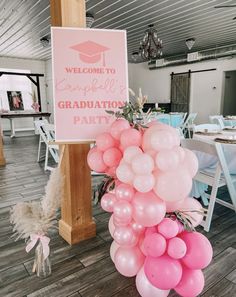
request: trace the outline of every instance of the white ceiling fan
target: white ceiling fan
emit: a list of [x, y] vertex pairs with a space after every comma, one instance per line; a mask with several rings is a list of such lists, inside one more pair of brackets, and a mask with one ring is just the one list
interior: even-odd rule
[[[234, 8], [235, 7], [236, 9], [236, 4], [230, 4], [232, 5], [228, 4], [230, 5], [218, 5], [213, 8]], [[236, 17], [234, 17], [233, 20], [236, 20]]]

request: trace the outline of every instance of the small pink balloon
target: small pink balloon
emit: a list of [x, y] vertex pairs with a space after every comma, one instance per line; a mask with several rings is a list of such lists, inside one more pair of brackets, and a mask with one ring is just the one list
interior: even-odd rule
[[198, 160], [195, 154], [191, 151], [187, 149], [184, 149], [185, 153], [184, 165], [187, 170], [188, 170], [191, 177], [194, 177], [196, 174], [198, 170]]
[[117, 178], [122, 182], [129, 184], [131, 184], [134, 178], [134, 175], [131, 169], [130, 165], [126, 164], [121, 164], [117, 167], [116, 174]]
[[127, 277], [132, 277], [136, 275], [143, 265], [145, 257], [143, 255], [138, 247], [134, 247], [130, 248], [121, 247], [116, 251], [115, 258], [115, 265], [117, 270], [123, 275]]
[[173, 149], [173, 151], [177, 153], [179, 157], [180, 162], [183, 162], [185, 158], [185, 151], [182, 147], [178, 146], [175, 146]]
[[149, 256], [154, 257], [158, 257], [162, 256], [165, 252], [166, 248], [166, 242], [165, 238], [161, 235], [157, 233], [153, 233], [145, 237], [144, 242], [144, 249], [146, 250], [146, 254]]
[[203, 221], [204, 215], [202, 211], [202, 206], [200, 202], [193, 198], [187, 197], [187, 198], [183, 200], [181, 204], [178, 206], [178, 210], [179, 210], [185, 213], [184, 214], [191, 222], [194, 228], [195, 227], [196, 227]]
[[123, 200], [119, 200], [117, 201], [116, 201], [113, 208], [114, 216], [114, 217], [119, 219], [121, 221], [127, 224], [129, 224], [131, 222], [132, 218], [132, 208], [131, 204], [127, 201]]
[[112, 137], [110, 133], [104, 132], [106, 133], [103, 133], [99, 134], [96, 138], [96, 144], [98, 149], [102, 151], [105, 151], [110, 148], [114, 147], [116, 142], [115, 141], [113, 137]]
[[162, 290], [167, 290], [175, 288], [180, 281], [182, 276], [182, 266], [179, 261], [169, 257], [169, 256], [165, 254], [166, 255], [160, 256], [162, 257], [155, 258], [148, 256], [145, 261], [144, 268], [145, 273], [148, 279], [152, 285]]
[[115, 254], [118, 249], [120, 246], [121, 245], [119, 245], [114, 241], [113, 241], [110, 247], [110, 256], [113, 262], [114, 262]]
[[143, 254], [143, 255], [147, 256], [146, 251], [144, 248], [144, 239], [145, 237], [142, 233], [139, 238], [139, 241], [137, 246], [138, 246]]
[[139, 239], [138, 236], [133, 230], [130, 226], [120, 226], [115, 228], [114, 235], [113, 234], [114, 239], [118, 244], [122, 246], [129, 247], [135, 246], [138, 242]]
[[183, 271], [182, 278], [178, 285], [174, 288], [177, 293], [181, 296], [186, 297], [195, 297], [200, 295], [203, 290], [205, 281], [204, 280], [204, 276], [201, 270], [193, 270], [183, 266]]
[[87, 157], [87, 161], [90, 168], [96, 172], [97, 172], [101, 173], [106, 171], [107, 167], [103, 160], [103, 153], [96, 148], [92, 150], [92, 153], [91, 150]]
[[168, 245], [167, 252], [170, 257], [176, 259], [180, 259], [184, 257], [186, 253], [187, 249], [185, 242], [181, 239], [177, 237], [173, 238], [172, 238], [168, 241]]
[[161, 290], [155, 287], [150, 283], [145, 274], [143, 266], [139, 271], [136, 277], [136, 287], [139, 293], [142, 297], [167, 297], [170, 291], [168, 290]]
[[120, 150], [116, 148], [111, 148], [107, 150], [103, 153], [103, 160], [106, 165], [110, 167], [117, 166], [122, 158], [122, 154]]
[[213, 253], [212, 247], [209, 241], [205, 236], [200, 233], [196, 232], [184, 232], [179, 235], [179, 236], [185, 243], [187, 247], [187, 252], [186, 254], [181, 260], [184, 265], [191, 269], [202, 269], [208, 266], [210, 263], [212, 259]]
[[154, 167], [154, 162], [152, 158], [152, 157], [147, 154], [143, 153], [144, 154], [139, 154], [135, 156], [132, 160], [131, 164], [133, 172], [138, 175], [142, 175], [149, 174], [153, 171]]
[[119, 140], [120, 138], [121, 133], [125, 130], [128, 129], [130, 129], [130, 125], [128, 121], [124, 119], [118, 119], [116, 120], [112, 123], [112, 124], [110, 128], [110, 132], [113, 138], [116, 138], [114, 139]]
[[152, 157], [153, 160], [155, 161], [156, 156], [157, 152], [155, 150], [149, 149], [150, 150], [146, 150], [145, 153]]
[[117, 186], [115, 191], [116, 195], [116, 197], [118, 200], [122, 200], [131, 201], [133, 197], [135, 192], [133, 187], [132, 186], [127, 184], [121, 183], [121, 184]]
[[132, 128], [129, 129], [124, 131], [123, 131], [120, 137], [120, 142], [123, 149], [125, 149], [131, 146], [140, 146], [142, 141], [142, 136], [141, 132], [136, 129]]
[[134, 176], [133, 185], [136, 190], [142, 193], [146, 193], [152, 190], [155, 184], [155, 179], [153, 175], [151, 174], [148, 174], [144, 175], [136, 175]]
[[178, 166], [180, 163], [179, 154], [174, 151], [175, 150], [169, 149], [165, 149], [167, 150], [163, 150], [156, 154], [156, 164], [159, 169], [165, 172], [165, 171], [169, 171], [176, 170]]
[[133, 217], [135, 221], [142, 225], [146, 227], [151, 227], [156, 225], [160, 223], [164, 217], [166, 212], [166, 207], [164, 201], [163, 201], [156, 196], [153, 192], [149, 192], [147, 193], [136, 193], [133, 200]]
[[104, 210], [108, 212], [113, 212], [113, 210], [114, 206], [117, 201], [116, 197], [115, 195], [110, 193], [105, 193], [107, 194], [104, 194], [101, 200], [101, 206], [103, 209]]
[[143, 153], [141, 149], [137, 146], [130, 146], [128, 147], [124, 150], [124, 152], [123, 157], [126, 163], [132, 164], [131, 163], [133, 158], [137, 156], [138, 155]]
[[179, 207], [181, 207], [183, 203], [184, 200], [185, 202], [184, 198], [183, 200], [173, 201], [166, 201], [166, 211], [169, 212], [173, 212], [179, 209]]
[[158, 232], [162, 235], [167, 239], [173, 238], [174, 237], [178, 234], [179, 230], [179, 226], [178, 226], [177, 222], [169, 218], [164, 218], [159, 224], [157, 227]]
[[110, 234], [112, 237], [112, 239], [114, 234], [115, 228], [115, 224], [114, 226], [113, 217], [114, 217], [112, 214], [109, 220], [108, 226]]
[[138, 234], [143, 234], [141, 233], [145, 232], [145, 230], [146, 228], [140, 224], [136, 222], [133, 220], [130, 224], [130, 225], [134, 232]]

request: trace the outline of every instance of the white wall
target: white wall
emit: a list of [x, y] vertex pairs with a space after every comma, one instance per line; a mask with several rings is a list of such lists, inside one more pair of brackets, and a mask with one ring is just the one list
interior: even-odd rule
[[198, 112], [197, 122], [200, 123], [208, 122], [208, 118], [210, 114], [220, 114], [222, 111], [222, 103], [224, 83], [223, 76], [224, 78], [224, 71], [236, 70], [236, 58], [231, 58], [229, 59], [221, 59], [196, 63], [153, 70], [149, 70], [147, 63], [133, 64], [129, 64], [129, 87], [136, 92], [140, 86], [142, 89], [142, 93], [148, 96], [148, 102], [153, 102], [166, 103], [170, 102], [170, 93], [171, 79], [170, 75], [172, 71], [175, 73], [188, 71], [190, 68], [192, 71], [206, 69], [217, 68], [217, 71], [201, 72], [192, 74], [191, 84], [190, 107], [190, 111]]
[[[30, 70], [31, 73], [40, 73], [45, 75], [46, 71], [45, 70], [45, 62], [43, 61], [24, 59], [1, 57], [0, 58], [0, 66], [1, 68], [12, 69], [25, 69]], [[48, 107], [45, 86], [45, 77], [40, 77], [40, 85], [41, 99], [42, 111], [48, 111]], [[32, 118], [20, 118], [22, 119], [18, 119], [14, 120], [15, 124], [15, 128], [33, 128], [33, 122]], [[2, 123], [1, 123], [3, 131], [4, 130], [8, 130], [10, 129], [10, 125], [9, 120], [5, 119], [2, 119]], [[34, 86], [33, 83], [32, 86]]]

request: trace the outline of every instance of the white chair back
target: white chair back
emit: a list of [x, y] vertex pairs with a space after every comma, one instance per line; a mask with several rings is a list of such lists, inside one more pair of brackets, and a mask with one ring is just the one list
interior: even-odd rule
[[219, 125], [221, 128], [222, 129], [226, 128], [225, 127], [223, 119], [223, 116], [221, 115], [211, 115], [213, 116], [209, 116], [210, 123]]
[[189, 139], [191, 136], [191, 131], [194, 124], [194, 122], [197, 116], [197, 113], [189, 113], [189, 114], [186, 119], [182, 126], [182, 130], [184, 135], [186, 135], [187, 131], [188, 133]]

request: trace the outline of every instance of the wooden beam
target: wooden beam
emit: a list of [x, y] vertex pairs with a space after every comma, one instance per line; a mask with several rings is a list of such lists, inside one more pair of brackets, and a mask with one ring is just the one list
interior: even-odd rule
[[[92, 216], [92, 201], [91, 178], [91, 174], [87, 162], [87, 155], [90, 148], [90, 144], [65, 144], [62, 166], [62, 173], [65, 177], [64, 197], [62, 202], [61, 213], [61, 219], [59, 222], [59, 233], [70, 245], [78, 242], [96, 236], [96, 226]], [[53, 26], [74, 27], [85, 27], [86, 21], [85, 0], [51, 0], [51, 22]]]
[[3, 150], [3, 143], [1, 129], [0, 130], [0, 166], [4, 166], [6, 163]]

